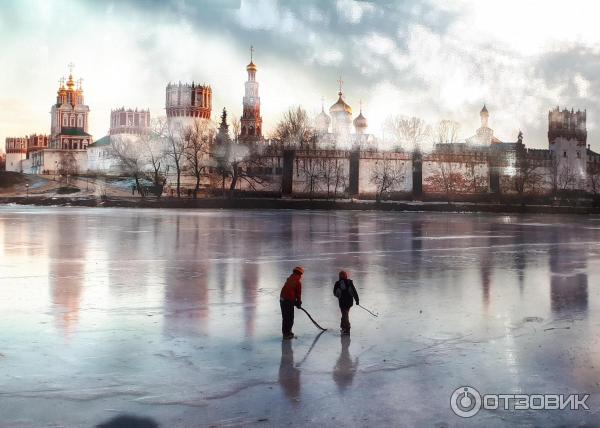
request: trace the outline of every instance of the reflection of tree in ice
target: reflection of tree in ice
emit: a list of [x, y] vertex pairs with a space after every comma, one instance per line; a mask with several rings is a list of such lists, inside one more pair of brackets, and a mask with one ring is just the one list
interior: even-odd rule
[[341, 352], [333, 371], [333, 378], [339, 389], [342, 391], [349, 387], [352, 383], [359, 363], [358, 357], [352, 360], [349, 350], [350, 342], [350, 336], [345, 335], [341, 337]]

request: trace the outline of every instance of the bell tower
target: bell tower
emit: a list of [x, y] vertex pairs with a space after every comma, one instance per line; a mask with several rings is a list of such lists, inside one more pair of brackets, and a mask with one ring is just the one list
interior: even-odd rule
[[253, 61], [253, 55], [254, 49], [252, 45], [250, 48], [250, 62], [246, 68], [248, 75], [248, 79], [245, 84], [245, 94], [243, 98], [243, 111], [241, 119], [241, 126], [239, 140], [243, 143], [253, 143], [262, 140], [262, 118], [260, 114], [260, 108], [259, 85], [256, 79], [256, 74], [257, 68]]

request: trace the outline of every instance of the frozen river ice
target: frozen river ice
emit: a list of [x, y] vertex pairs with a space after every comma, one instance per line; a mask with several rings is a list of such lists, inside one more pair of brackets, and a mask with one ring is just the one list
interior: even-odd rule
[[[600, 407], [600, 286], [600, 217], [351, 212], [87, 209], [70, 208], [2, 207], [0, 213], [0, 427], [91, 427], [123, 414], [147, 417], [164, 427], [229, 426], [547, 426], [597, 424]], [[482, 410], [470, 420], [457, 417], [450, 408], [450, 395], [461, 385], [471, 385], [483, 393], [589, 393], [589, 411]], [[319, 323], [331, 329], [321, 335], [302, 312], [296, 311], [296, 340], [281, 342], [278, 291], [293, 266], [305, 266], [303, 303]], [[338, 333], [339, 311], [331, 290], [340, 268], [349, 270], [361, 296], [361, 303], [381, 314], [377, 319], [356, 307], [351, 310], [352, 337], [342, 339]]]

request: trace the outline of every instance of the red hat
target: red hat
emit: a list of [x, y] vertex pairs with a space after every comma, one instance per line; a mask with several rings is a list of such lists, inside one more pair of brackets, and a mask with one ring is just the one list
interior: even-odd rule
[[293, 270], [294, 273], [299, 273], [297, 274], [303, 275], [304, 271], [304, 268], [301, 266], [296, 266]]

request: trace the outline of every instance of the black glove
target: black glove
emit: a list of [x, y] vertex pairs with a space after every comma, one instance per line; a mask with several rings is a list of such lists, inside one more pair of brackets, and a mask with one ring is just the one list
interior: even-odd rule
[[296, 308], [300, 309], [301, 308], [302, 302], [298, 300], [295, 304]]
[[359, 305], [359, 301], [360, 300], [356, 299], [356, 305], [358, 305], [359, 307], [360, 303]]

